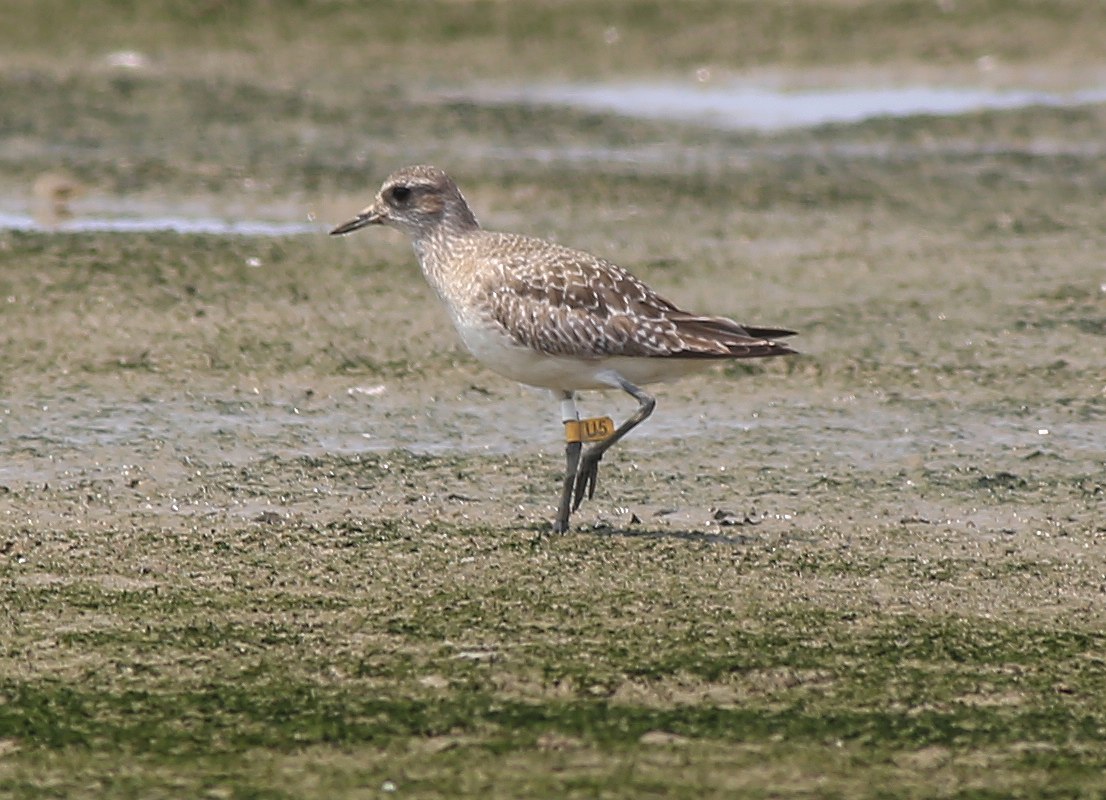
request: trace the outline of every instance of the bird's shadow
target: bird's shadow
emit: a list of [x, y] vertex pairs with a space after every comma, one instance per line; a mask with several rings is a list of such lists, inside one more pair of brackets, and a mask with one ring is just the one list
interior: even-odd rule
[[581, 533], [609, 537], [621, 537], [641, 539], [669, 539], [700, 543], [719, 544], [734, 546], [744, 546], [752, 544], [758, 541], [759, 537], [737, 533], [729, 534], [677, 529], [653, 528], [600, 527]]
[[[762, 540], [762, 537], [736, 533], [730, 534], [662, 528], [642, 528], [636, 526], [632, 528], [599, 525], [594, 527], [574, 530], [570, 535], [582, 537], [594, 536], [599, 537], [621, 537], [635, 539], [676, 540], [688, 542], [722, 545], [734, 547], [750, 545]], [[555, 542], [566, 534], [555, 534], [546, 528], [536, 531], [532, 544], [536, 544]]]

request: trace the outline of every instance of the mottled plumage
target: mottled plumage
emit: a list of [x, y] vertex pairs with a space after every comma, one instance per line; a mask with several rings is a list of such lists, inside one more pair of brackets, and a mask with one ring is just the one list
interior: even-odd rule
[[[454, 324], [469, 350], [488, 367], [516, 381], [557, 391], [564, 402], [571, 403], [576, 390], [620, 388], [635, 396], [645, 409], [618, 429], [614, 436], [583, 453], [584, 463], [578, 478], [570, 446], [569, 473], [574, 482], [577, 507], [586, 487], [593, 492], [598, 462], [604, 452], [650, 412], [654, 401], [637, 386], [678, 377], [713, 360], [774, 356], [794, 352], [774, 339], [793, 334], [785, 329], [745, 327], [727, 318], [698, 315], [681, 310], [624, 269], [602, 258], [537, 238], [482, 230], [455, 183], [437, 167], [415, 166], [399, 170], [386, 179], [373, 204], [331, 233], [346, 233], [371, 224], [388, 224], [409, 233], [424, 275], [451, 314]], [[564, 497], [556, 528], [567, 528], [568, 513]], [[566, 478], [566, 496], [572, 488]]]

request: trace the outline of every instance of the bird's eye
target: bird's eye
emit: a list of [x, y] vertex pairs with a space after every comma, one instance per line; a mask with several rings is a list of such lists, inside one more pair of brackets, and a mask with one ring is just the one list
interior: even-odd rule
[[392, 188], [391, 193], [391, 199], [396, 203], [401, 204], [405, 203], [411, 198], [412, 191], [409, 187], [400, 185]]

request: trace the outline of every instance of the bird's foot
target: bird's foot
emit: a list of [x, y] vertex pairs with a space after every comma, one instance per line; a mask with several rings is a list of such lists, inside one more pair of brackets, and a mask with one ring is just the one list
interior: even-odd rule
[[597, 482], [598, 467], [603, 454], [589, 451], [584, 453], [581, 459], [578, 471], [575, 477], [574, 496], [572, 510], [577, 511], [583, 501], [586, 492], [588, 500], [593, 498]]

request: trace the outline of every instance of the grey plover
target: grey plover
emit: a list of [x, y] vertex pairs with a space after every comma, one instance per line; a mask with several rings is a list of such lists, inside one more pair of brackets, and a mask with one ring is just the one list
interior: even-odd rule
[[[727, 318], [701, 315], [681, 310], [624, 269], [597, 256], [537, 238], [482, 229], [454, 181], [442, 169], [423, 165], [401, 168], [386, 179], [372, 204], [330, 233], [345, 234], [376, 223], [392, 226], [410, 235], [423, 274], [446, 307], [467, 349], [489, 368], [520, 383], [552, 390], [559, 399], [566, 433], [566, 471], [554, 531], [567, 531], [570, 514], [595, 493], [599, 462], [604, 453], [652, 413], [656, 400], [640, 386], [674, 378], [719, 360], [775, 356], [796, 352], [774, 340], [794, 334], [787, 329], [743, 326]], [[638, 409], [616, 429], [608, 417], [580, 421], [575, 401], [576, 391], [622, 389], [640, 403]]]

